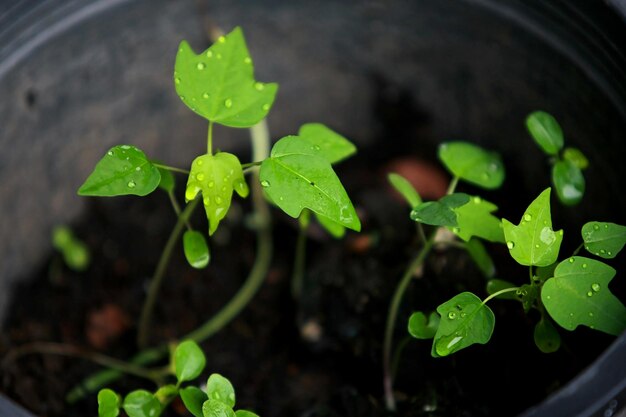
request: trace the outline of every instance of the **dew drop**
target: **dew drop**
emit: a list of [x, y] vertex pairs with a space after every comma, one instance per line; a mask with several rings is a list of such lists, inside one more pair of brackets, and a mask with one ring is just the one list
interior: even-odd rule
[[610, 228], [609, 227], [608, 224], [605, 224], [604, 227], [606, 229]]
[[588, 291], [587, 294], [588, 298], [589, 297], [593, 296], [593, 292], [592, 291]]
[[594, 313], [593, 312], [589, 312], [589, 317], [594, 317]]
[[176, 77], [175, 80], [175, 84], [180, 84], [181, 81], [179, 77]]
[[205, 175], [202, 173], [198, 173], [196, 176], [196, 180], [199, 181], [203, 181], [205, 179]]
[[106, 153], [110, 156], [113, 156], [114, 154], [115, 153], [111, 150]]
[[492, 171], [496, 171], [498, 168], [498, 164], [494, 162], [490, 164], [490, 170]]
[[585, 263], [583, 263], [582, 266], [583, 269], [586, 269], [587, 268], [587, 264]]
[[481, 174], [481, 178], [484, 180], [488, 180], [490, 178], [490, 174], [488, 172], [484, 172]]
[[262, 108], [264, 111], [268, 111], [270, 107], [270, 105], [268, 104], [264, 104], [262, 107]]
[[279, 201], [284, 201], [284, 197], [280, 196], [282, 197], [279, 197]]
[[127, 183], [128, 188], [135, 188], [136, 186], [136, 182], [133, 180], [132, 180]]
[[197, 63], [196, 68], [199, 70], [204, 70], [206, 68], [206, 64], [202, 62], [198, 62], [200, 63]]
[[510, 250], [514, 248], [515, 247], [515, 243], [513, 241], [509, 241], [505, 244], [507, 244], [508, 249], [510, 249]]
[[569, 313], [570, 318], [571, 317], [574, 317], [574, 313]]
[[223, 201], [221, 197], [217, 196], [215, 198], [216, 205], [217, 203], [218, 205], [222, 204], [222, 200]]
[[269, 187], [270, 185], [269, 181], [266, 180], [262, 180], [261, 182], [261, 186], [265, 188]]
[[137, 166], [135, 170], [137, 171], [141, 171], [141, 167], [138, 166], [138, 168]]
[[203, 199], [204, 206], [205, 205], [207, 206], [210, 205], [210, 198], [209, 196], [205, 196]]
[[600, 287], [601, 288], [599, 284], [597, 283], [593, 283], [591, 286], [592, 290], [595, 292], [596, 292], [600, 291]]
[[610, 256], [612, 256], [612, 252], [611, 251], [607, 251], [607, 255]]
[[452, 229], [453, 233], [457, 234], [460, 233], [460, 228], [456, 227], [455, 227]]
[[198, 166], [202, 166], [204, 162], [202, 159], [198, 159], [196, 163], [197, 163]]
[[480, 197], [476, 196], [474, 198], [473, 196], [472, 202], [476, 204], [480, 204], [482, 200], [481, 199]]
[[530, 222], [532, 219], [532, 215], [528, 214], [525, 214], [524, 216], [524, 220], [528, 222]]
[[224, 43], [226, 42], [226, 38], [224, 36], [220, 36], [218, 39], [219, 44], [220, 43]]
[[209, 49], [206, 53], [207, 58], [209, 58], [209, 59], [213, 57], [213, 52], [210, 50]]
[[539, 244], [535, 244], [535, 248], [539, 249], [538, 248], [541, 246]]
[[233, 104], [232, 99], [229, 98], [224, 101], [224, 106], [229, 109], [231, 108]]
[[208, 187], [211, 188], [214, 186], [214, 181], [210, 181], [208, 184]]
[[601, 249], [600, 252], [601, 254], [605, 254], [607, 252], [603, 249]]
[[209, 94], [205, 92], [205, 94], [204, 92], [202, 96], [204, 99], [208, 99], [210, 97]]
[[549, 295], [546, 297], [549, 301], [551, 298], [551, 296]]
[[599, 228], [599, 225], [596, 224], [593, 226], [594, 230], [599, 230], [600, 226]]
[[183, 101], [185, 101], [185, 97], [183, 95], [179, 95], [179, 98]]
[[218, 60], [222, 59], [222, 55], [221, 53], [217, 53], [216, 57]]
[[252, 62], [251, 58], [250, 57], [246, 57], [245, 59], [244, 57], [244, 63], [247, 64], [251, 64]]
[[461, 318], [464, 318], [468, 315], [464, 312], [463, 312], [460, 314]]
[[568, 259], [569, 263], [574, 263], [575, 259], [572, 257]]
[[448, 314], [448, 318], [451, 320], [457, 319], [456, 318], [456, 312], [452, 311], [451, 310]]
[[260, 82], [256, 82], [254, 85], [254, 88], [258, 91], [260, 91], [264, 90], [265, 86], [264, 84]]

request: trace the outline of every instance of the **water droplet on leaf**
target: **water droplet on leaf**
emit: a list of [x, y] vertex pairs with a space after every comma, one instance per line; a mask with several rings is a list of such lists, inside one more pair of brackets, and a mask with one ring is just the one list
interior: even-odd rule
[[202, 173], [198, 173], [196, 176], [196, 180], [199, 181], [203, 181], [205, 179], [205, 175]]
[[218, 205], [222, 204], [222, 200], [223, 201], [221, 197], [217, 196], [215, 198], [216, 205], [217, 203]]
[[532, 219], [532, 215], [528, 214], [525, 214], [524, 216], [524, 220], [528, 222], [530, 222]]
[[252, 62], [251, 58], [249, 57], [245, 57], [244, 59], [244, 63], [247, 64], [251, 64]]
[[448, 318], [451, 320], [457, 319], [456, 318], [456, 312], [452, 311], [451, 310], [448, 314]]
[[591, 286], [592, 290], [595, 292], [601, 291], [600, 290], [601, 288], [599, 284], [597, 283], [593, 283]]
[[265, 188], [269, 187], [270, 185], [269, 181], [266, 180], [262, 180], [261, 182], [261, 186]]
[[262, 107], [262, 108], [264, 111], [268, 111], [270, 107], [270, 105], [268, 104], [264, 104]]
[[110, 150], [111, 151], [109, 151], [106, 153], [110, 156], [113, 156], [114, 154], [114, 152]]
[[132, 180], [127, 183], [128, 188], [135, 188], [136, 186], [136, 182], [133, 180]]
[[202, 62], [198, 62], [200, 63], [197, 63], [196, 68], [199, 70], [204, 70], [206, 68], [206, 64]]
[[220, 43], [224, 43], [226, 42], [226, 38], [224, 36], [220, 36], [218, 39], [219, 44]]
[[229, 98], [224, 101], [224, 106], [227, 108], [231, 108], [233, 104], [233, 103], [232, 99]]
[[514, 248], [515, 247], [515, 243], [512, 241], [508, 241], [507, 244], [508, 249], [510, 249], [510, 250]]
[[264, 90], [265, 86], [264, 84], [260, 82], [256, 82], [254, 85], [254, 88], [258, 91], [260, 91]]
[[593, 292], [589, 291], [588, 293], [587, 291], [587, 296], [589, 297], [593, 296]]
[[573, 257], [568, 259], [569, 263], [574, 263], [575, 259]]
[[204, 99], [208, 99], [210, 97], [209, 94], [205, 92], [205, 94], [204, 92], [202, 96]]
[[175, 80], [175, 84], [180, 84], [181, 81], [180, 78], [176, 77]]

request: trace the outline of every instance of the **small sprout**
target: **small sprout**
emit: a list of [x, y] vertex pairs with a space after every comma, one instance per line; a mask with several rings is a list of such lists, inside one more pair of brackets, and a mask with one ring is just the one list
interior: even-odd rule
[[198, 377], [206, 365], [206, 360], [204, 354], [198, 345], [194, 341], [188, 340], [179, 344], [174, 351], [173, 362], [175, 374], [179, 383], [192, 380]]
[[229, 380], [219, 374], [214, 373], [208, 378], [206, 390], [209, 400], [214, 400], [222, 403], [231, 408], [235, 406], [235, 392], [233, 387]]
[[407, 202], [411, 208], [413, 208], [421, 204], [422, 200], [419, 194], [407, 179], [398, 174], [394, 173], [390, 173], [388, 176], [389, 181], [396, 191], [402, 195]]
[[564, 141], [561, 127], [553, 116], [543, 111], [535, 111], [528, 116], [526, 120], [526, 125], [529, 132], [532, 137], [545, 153], [551, 155], [555, 155], [562, 149]]
[[505, 177], [505, 171], [500, 156], [494, 152], [487, 151], [475, 145], [465, 142], [450, 142], [442, 144], [439, 148], [438, 156], [444, 165], [454, 176], [477, 186], [487, 189], [498, 189], [502, 184]]
[[58, 250], [62, 255], [65, 263], [70, 269], [77, 271], [83, 271], [87, 269], [90, 263], [90, 253], [88, 248], [82, 241], [75, 237], [71, 230], [65, 226], [56, 226], [53, 231], [52, 241], [54, 248]]

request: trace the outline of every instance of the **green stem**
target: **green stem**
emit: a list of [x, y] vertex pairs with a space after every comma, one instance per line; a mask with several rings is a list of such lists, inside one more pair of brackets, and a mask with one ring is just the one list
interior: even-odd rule
[[[180, 206], [177, 201], [173, 192], [169, 190], [168, 194], [171, 204], [174, 210], [177, 217], [178, 219], [181, 215], [181, 211]], [[185, 224], [187, 229], [189, 230], [193, 230], [189, 221], [189, 219], [185, 219]]]
[[174, 248], [179, 239], [186, 224], [201, 198], [199, 197], [188, 204], [179, 217], [175, 226], [171, 233], [162, 253], [150, 283], [146, 300], [143, 305], [139, 321], [137, 343], [140, 348], [145, 348], [149, 340], [149, 329], [152, 315], [158, 296], [158, 294]]
[[584, 246], [584, 242], [580, 244], [573, 253], [572, 256], [574, 256], [578, 255], [578, 253], [582, 250]]
[[241, 165], [242, 169], [244, 169], [244, 170], [252, 167], [259, 166], [261, 165], [263, 161], [257, 161], [259, 162], [254, 162], [246, 163]]
[[412, 339], [409, 335], [408, 337], [403, 338], [398, 345], [395, 350], [392, 361], [391, 372], [392, 378], [395, 378], [402, 354], [405, 348]]
[[533, 267], [531, 266], [529, 266], [529, 276], [530, 282], [532, 285], [534, 281], [533, 280], [533, 275], [534, 277], [533, 271]]
[[433, 232], [418, 254], [409, 265], [397, 286], [390, 305], [388, 313], [385, 331], [383, 347], [383, 369], [384, 377], [383, 382], [386, 407], [390, 412], [396, 409], [393, 391], [392, 357], [393, 345], [393, 335], [398, 312], [401, 302], [415, 270], [421, 265], [433, 246], [435, 233]]
[[190, 171], [183, 169], [153, 162], [152, 163], [155, 167], [175, 172], [184, 174], [189, 175]]
[[451, 181], [448, 188], [447, 193], [448, 195], [454, 193], [459, 181], [459, 177], [456, 177], [455, 175]]
[[308, 224], [300, 223], [299, 231], [296, 244], [294, 264], [291, 286], [292, 296], [295, 300], [300, 300], [304, 285], [304, 280], [306, 261], [306, 254], [307, 234]]
[[483, 300], [482, 303], [484, 305], [489, 301], [494, 298], [504, 293], [509, 292], [516, 291], [520, 288], [518, 287], [510, 287], [512, 288], [508, 288], [500, 290], [492, 294]]
[[209, 121], [208, 131], [207, 138], [207, 154], [212, 155], [213, 143], [213, 122]]

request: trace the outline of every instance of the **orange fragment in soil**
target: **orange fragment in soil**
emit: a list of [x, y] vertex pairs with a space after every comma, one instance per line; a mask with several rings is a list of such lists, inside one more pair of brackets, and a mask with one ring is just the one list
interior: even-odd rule
[[90, 345], [97, 349], [105, 349], [124, 332], [129, 328], [131, 322], [128, 316], [119, 306], [112, 304], [106, 304], [99, 309], [93, 310], [89, 313], [86, 328], [86, 337]]

